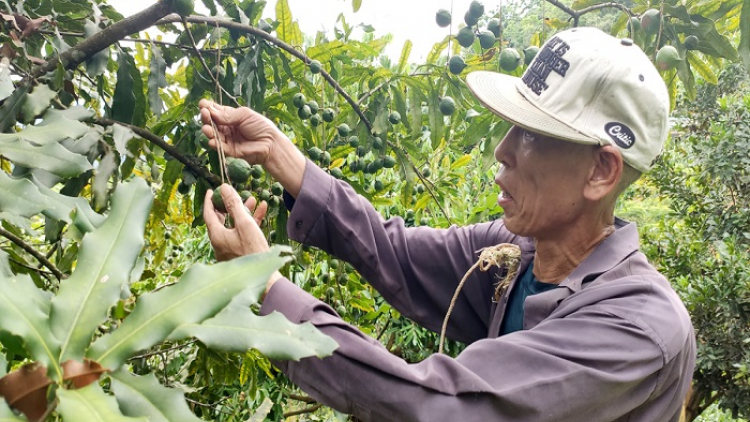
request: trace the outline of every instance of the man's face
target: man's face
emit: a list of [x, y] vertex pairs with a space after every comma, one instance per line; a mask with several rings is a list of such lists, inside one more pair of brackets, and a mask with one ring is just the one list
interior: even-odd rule
[[504, 210], [504, 220], [507, 228], [515, 234], [540, 239], [553, 239], [558, 235], [562, 235], [577, 224], [583, 213], [585, 205], [583, 194], [584, 187], [594, 163], [594, 153], [596, 146], [577, 144], [548, 137], [514, 126], [495, 150], [495, 158], [501, 165], [496, 175], [495, 182], [502, 188], [497, 202]]

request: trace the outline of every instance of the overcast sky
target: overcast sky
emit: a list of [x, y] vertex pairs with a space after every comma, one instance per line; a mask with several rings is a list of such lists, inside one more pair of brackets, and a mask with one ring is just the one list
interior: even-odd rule
[[[413, 62], [421, 62], [427, 55], [435, 42], [442, 40], [448, 34], [449, 28], [439, 28], [435, 22], [435, 12], [442, 7], [449, 10], [453, 7], [453, 33], [457, 32], [457, 25], [463, 21], [463, 16], [472, 0], [362, 0], [362, 5], [358, 13], [352, 13], [352, 0], [288, 0], [293, 17], [298, 22], [303, 33], [313, 35], [318, 31], [332, 31], [339, 14], [343, 12], [349, 24], [354, 25], [361, 23], [373, 25], [376, 35], [391, 33], [394, 37], [391, 45], [387, 52], [391, 57], [398, 57], [404, 42], [408, 39], [414, 43], [410, 59]], [[110, 4], [127, 17], [145, 8], [149, 3], [131, 0], [108, 0]], [[264, 16], [275, 18], [276, 0], [268, 0]], [[484, 1], [486, 10], [496, 9], [500, 0]], [[201, 2], [197, 0], [196, 7], [201, 6]]]

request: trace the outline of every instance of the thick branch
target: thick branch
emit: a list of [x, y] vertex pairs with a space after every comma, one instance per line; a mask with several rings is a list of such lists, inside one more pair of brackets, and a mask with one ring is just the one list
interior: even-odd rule
[[163, 139], [149, 131], [140, 127], [110, 119], [105, 118], [101, 118], [94, 121], [97, 123], [104, 126], [119, 124], [129, 128], [139, 136], [159, 147], [186, 166], [191, 171], [196, 175], [208, 181], [214, 188], [222, 184], [218, 176], [212, 173], [206, 168], [197, 163], [190, 157], [185, 155], [174, 146], [167, 143]]
[[[296, 48], [273, 36], [260, 29], [251, 26], [238, 23], [219, 18], [196, 16], [189, 16], [184, 19], [189, 22], [208, 24], [251, 34], [267, 41], [296, 57], [306, 63], [310, 63], [311, 59]], [[372, 131], [372, 124], [366, 117], [357, 103], [325, 70], [321, 70], [320, 74], [351, 106], [370, 132]], [[177, 16], [169, 16], [155, 23], [158, 25], [181, 22], [181, 18]]]
[[149, 28], [157, 21], [173, 11], [172, 1], [157, 1], [154, 5], [132, 16], [113, 24], [58, 56], [52, 58], [34, 72], [33, 77], [37, 78], [55, 69], [58, 63], [62, 63], [64, 68], [72, 69], [99, 52], [123, 39], [127, 36]]
[[62, 272], [43, 255], [22, 239], [4, 228], [0, 226], [0, 234], [10, 240], [30, 254], [53, 273], [58, 280], [62, 280], [65, 277]]

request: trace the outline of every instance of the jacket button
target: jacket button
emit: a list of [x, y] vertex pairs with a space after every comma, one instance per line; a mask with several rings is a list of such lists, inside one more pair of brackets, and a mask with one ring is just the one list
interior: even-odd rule
[[303, 224], [303, 221], [302, 220], [298, 220], [295, 222], [295, 226], [298, 228], [301, 228]]

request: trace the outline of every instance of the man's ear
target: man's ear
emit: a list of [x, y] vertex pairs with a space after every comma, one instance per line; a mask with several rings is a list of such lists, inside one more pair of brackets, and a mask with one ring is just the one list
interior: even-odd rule
[[624, 163], [621, 155], [618, 149], [611, 145], [605, 145], [594, 149], [593, 164], [586, 184], [584, 190], [584, 196], [587, 200], [594, 201], [599, 201], [606, 197], [616, 193], [618, 185], [623, 173]]

